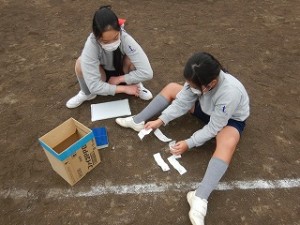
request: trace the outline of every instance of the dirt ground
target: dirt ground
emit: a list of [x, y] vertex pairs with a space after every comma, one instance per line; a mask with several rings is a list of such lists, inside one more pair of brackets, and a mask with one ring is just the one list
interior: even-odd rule
[[[228, 70], [243, 82], [251, 98], [251, 114], [234, 158], [222, 182], [266, 180], [299, 179], [300, 166], [299, 141], [300, 134], [299, 59], [299, 22], [300, 2], [295, 0], [288, 1], [278, 0], [271, 1], [157, 0], [148, 1], [130, 0], [89, 1], [69, 0], [0, 0], [0, 110], [1, 114], [0, 153], [0, 224], [63, 224], [102, 225], [128, 224], [141, 225], [190, 224], [188, 216], [189, 207], [185, 197], [188, 189], [174, 188], [164, 192], [150, 193], [100, 194], [79, 197], [71, 194], [89, 192], [92, 187], [106, 187], [142, 184], [188, 184], [201, 181], [216, 142], [211, 141], [193, 151], [184, 154], [180, 162], [189, 171], [181, 177], [174, 169], [165, 173], [155, 164], [152, 155], [160, 151], [165, 159], [168, 155], [163, 151], [166, 145], [151, 135], [141, 142], [134, 131], [122, 129], [115, 124], [114, 119], [91, 122], [90, 104], [129, 98], [132, 114], [139, 112], [148, 103], [135, 97], [120, 95], [112, 97], [99, 97], [73, 110], [65, 108], [65, 102], [80, 90], [74, 74], [74, 64], [91, 29], [91, 22], [94, 11], [102, 4], [111, 4], [119, 17], [127, 19], [126, 29], [140, 44], [148, 56], [154, 72], [154, 79], [143, 84], [156, 95], [169, 81], [182, 82], [182, 71], [187, 58], [196, 51], [207, 51], [216, 56]], [[258, 225], [300, 225], [300, 191], [299, 186], [294, 188], [266, 189], [239, 189], [214, 191], [209, 200], [206, 224], [222, 225], [229, 224]], [[72, 187], [53, 171], [38, 141], [40, 137], [70, 117], [74, 118], [90, 128], [101, 126], [107, 126], [110, 143], [109, 147], [100, 151], [102, 162], [76, 185]], [[190, 115], [185, 115], [161, 129], [166, 135], [176, 140], [187, 138], [203, 124]], [[71, 195], [58, 197], [61, 192]], [[58, 194], [50, 196], [56, 190]]]

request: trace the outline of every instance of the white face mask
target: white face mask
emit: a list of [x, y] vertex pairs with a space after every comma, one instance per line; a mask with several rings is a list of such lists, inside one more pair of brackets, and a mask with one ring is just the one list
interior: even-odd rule
[[195, 94], [197, 95], [201, 95], [202, 94], [200, 90], [190, 87], [191, 91]]
[[103, 49], [110, 52], [115, 51], [119, 46], [121, 42], [119, 38], [118, 40], [112, 43], [106, 44], [104, 44], [100, 43]]
[[[208, 93], [211, 89], [210, 86], [209, 89], [208, 88], [208, 87], [205, 87], [202, 92], [200, 90], [190, 87], [191, 91], [195, 94], [198, 95], [204, 95]], [[208, 90], [209, 91], [204, 91], [206, 90], [208, 89]]]

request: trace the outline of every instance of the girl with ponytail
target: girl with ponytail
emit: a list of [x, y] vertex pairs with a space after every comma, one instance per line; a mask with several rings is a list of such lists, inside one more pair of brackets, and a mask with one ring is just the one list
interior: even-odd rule
[[[199, 52], [190, 57], [187, 62], [184, 69], [183, 76], [186, 82], [183, 86], [176, 83], [170, 83], [149, 103], [147, 107], [138, 114], [132, 117], [122, 118], [117, 118], [116, 121], [120, 126], [130, 128], [139, 131], [143, 129], [156, 129], [185, 114], [190, 111], [193, 115], [202, 120], [205, 125], [190, 136], [178, 141], [172, 148], [171, 153], [177, 155], [184, 154], [187, 150], [198, 149], [207, 141], [216, 137], [216, 145], [215, 150], [206, 170], [205, 174], [197, 189], [187, 194], [187, 200], [190, 205], [189, 217], [193, 225], [203, 225], [207, 209], [207, 201], [209, 196], [225, 173], [230, 162], [245, 126], [245, 122], [250, 113], [249, 106], [249, 97], [242, 83], [226, 71], [217, 59], [210, 54], [205, 52]], [[144, 122], [157, 115], [160, 115], [157, 120]]]

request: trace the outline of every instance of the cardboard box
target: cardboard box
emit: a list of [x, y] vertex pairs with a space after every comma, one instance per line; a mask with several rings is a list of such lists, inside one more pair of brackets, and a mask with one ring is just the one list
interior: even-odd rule
[[95, 128], [92, 128], [93, 133], [95, 138], [97, 148], [100, 149], [107, 147], [108, 147], [109, 143], [108, 140], [107, 129], [104, 127], [99, 127]]
[[92, 130], [91, 130], [72, 118], [71, 118], [66, 121], [43, 136], [38, 139], [45, 152], [49, 160], [54, 171], [55, 171], [64, 179], [71, 185], [75, 184], [100, 163], [101, 159], [99, 153], [97, 149], [95, 139]]

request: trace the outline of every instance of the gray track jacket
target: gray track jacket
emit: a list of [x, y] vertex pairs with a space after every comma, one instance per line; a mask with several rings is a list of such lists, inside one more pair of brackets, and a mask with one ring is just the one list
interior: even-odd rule
[[216, 86], [209, 92], [201, 96], [196, 95], [192, 92], [188, 83], [185, 83], [183, 89], [177, 94], [176, 98], [169, 107], [164, 110], [159, 118], [163, 121], [165, 125], [174, 119], [179, 117], [188, 112], [194, 105], [196, 100], [199, 99], [200, 104], [204, 113], [210, 115], [210, 119], [209, 123], [199, 130], [194, 133], [190, 138], [186, 139], [189, 148], [202, 145], [207, 141], [216, 136], [221, 129], [227, 125], [229, 119], [233, 119], [239, 121], [244, 121], [250, 115], [249, 102], [249, 97], [243, 85], [236, 78], [229, 74], [221, 71], [219, 76], [219, 80]]
[[[100, 64], [107, 70], [115, 70], [113, 63], [113, 52], [108, 52], [103, 50], [101, 46], [96, 39], [92, 32], [87, 39], [81, 54], [81, 67], [83, 74], [84, 79], [89, 89], [92, 94], [103, 95], [115, 95], [116, 85], [112, 85], [102, 81], [99, 69]], [[131, 61], [137, 70], [132, 71], [125, 75], [125, 82], [128, 84], [134, 84], [148, 80], [152, 79], [153, 75], [153, 72], [148, 59], [146, 55], [140, 45], [128, 34], [123, 30], [121, 30], [120, 40], [121, 40], [120, 48], [122, 53], [128, 56]]]

